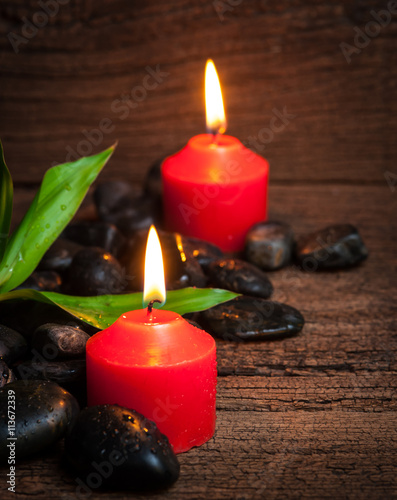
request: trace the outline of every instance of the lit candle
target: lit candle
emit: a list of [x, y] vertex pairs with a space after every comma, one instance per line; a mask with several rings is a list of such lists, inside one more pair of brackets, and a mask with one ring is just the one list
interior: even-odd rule
[[176, 453], [184, 452], [195, 446], [201, 445], [213, 436], [215, 428], [216, 374], [216, 349], [214, 339], [207, 333], [193, 326], [176, 313], [152, 307], [155, 302], [163, 303], [165, 299], [164, 274], [160, 242], [153, 226], [149, 232], [145, 262], [144, 302], [149, 304], [147, 309], [131, 311], [124, 314], [111, 326], [90, 338], [86, 345], [88, 405], [117, 404], [136, 410], [155, 422], [161, 432], [167, 436]]
[[167, 229], [215, 243], [225, 251], [239, 251], [243, 249], [246, 235], [252, 225], [266, 219], [267, 207], [268, 162], [245, 147], [237, 138], [223, 134], [226, 130], [226, 122], [219, 80], [213, 62], [208, 60], [206, 68], [205, 88], [207, 129], [209, 133], [193, 137], [183, 149], [165, 160], [162, 165], [162, 173], [165, 220]]

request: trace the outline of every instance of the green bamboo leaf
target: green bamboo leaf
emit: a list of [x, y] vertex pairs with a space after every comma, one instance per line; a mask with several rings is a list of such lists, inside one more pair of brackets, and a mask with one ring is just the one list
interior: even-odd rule
[[8, 292], [23, 282], [35, 269], [44, 254], [70, 221], [79, 207], [88, 190], [114, 151], [115, 146], [112, 147], [94, 156], [82, 158], [74, 162], [57, 165], [46, 172], [39, 190], [29, 209], [21, 223], [8, 241], [0, 268], [0, 292]]
[[[89, 324], [101, 329], [106, 328], [116, 321], [124, 312], [142, 308], [142, 292], [119, 295], [106, 295], [91, 297], [82, 297], [70, 296], [52, 292], [41, 292], [29, 289], [22, 289], [0, 294], [0, 301], [20, 299], [33, 300], [59, 306], [66, 311]], [[220, 289], [212, 289], [186, 288], [167, 292], [167, 299], [165, 309], [182, 314], [204, 310], [237, 297], [236, 293]]]
[[0, 263], [4, 254], [10, 227], [12, 213], [13, 191], [13, 185], [10, 173], [5, 162], [3, 147], [0, 140]]

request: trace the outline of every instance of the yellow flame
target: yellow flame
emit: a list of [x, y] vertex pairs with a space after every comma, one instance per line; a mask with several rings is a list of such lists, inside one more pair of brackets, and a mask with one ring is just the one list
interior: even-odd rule
[[208, 132], [214, 134], [223, 134], [226, 130], [226, 120], [221, 89], [218, 75], [213, 61], [209, 59], [206, 64], [205, 75], [205, 91], [206, 113], [206, 124]]
[[164, 270], [161, 246], [157, 232], [153, 224], [150, 228], [147, 241], [145, 260], [144, 291], [143, 296], [144, 304], [146, 305], [151, 301], [157, 299], [164, 303], [166, 296]]

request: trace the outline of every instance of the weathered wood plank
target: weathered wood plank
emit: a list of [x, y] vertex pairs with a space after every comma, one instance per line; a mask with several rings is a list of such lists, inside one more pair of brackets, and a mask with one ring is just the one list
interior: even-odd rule
[[395, 412], [397, 408], [397, 378], [395, 374], [374, 373], [366, 375], [361, 375], [345, 373], [329, 377], [318, 377], [308, 373], [303, 381], [301, 377], [287, 376], [251, 376], [247, 377], [241, 376], [219, 377], [218, 385], [217, 409], [225, 411], [288, 412], [292, 411], [325, 412], [329, 411], [366, 412]]
[[[59, 13], [26, 44], [21, 44], [16, 55], [6, 36], [0, 38], [2, 52], [0, 84], [2, 117], [0, 132], [15, 179], [22, 182], [37, 182], [50, 163], [65, 161], [69, 147], [82, 153], [101, 149], [118, 139], [120, 143], [111, 168], [104, 173], [105, 178], [125, 178], [140, 182], [151, 161], [175, 151], [193, 135], [204, 131], [203, 70], [206, 58], [213, 56], [221, 76], [228, 111], [229, 133], [249, 142], [270, 160], [272, 180], [321, 180], [382, 183], [387, 170], [395, 174], [397, 114], [396, 71], [397, 54], [394, 49], [397, 31], [396, 15], [348, 64], [339, 47], [340, 42], [354, 43], [355, 25], [363, 29], [371, 18], [370, 11], [385, 8], [386, 3], [367, 0], [352, 5], [348, 2], [268, 2], [245, 0], [227, 12], [222, 22], [211, 1], [146, 2], [142, 3], [105, 0], [101, 2], [73, 2], [60, 8]], [[40, 8], [35, 0], [27, 4], [21, 1], [4, 2], [0, 8], [2, 32], [21, 34], [23, 16], [31, 19]], [[146, 75], [145, 66], [157, 67], [169, 75], [142, 99], [137, 87], [142, 85]], [[294, 118], [268, 143], [268, 128], [275, 108], [281, 111], [285, 108]], [[112, 119], [114, 130], [93, 141], [97, 143], [92, 149], [82, 131], [95, 129], [103, 118]], [[127, 117], [113, 101], [132, 93], [135, 97]]]
[[[150, 495], [156, 499], [180, 499], [203, 498], [225, 499], [300, 498], [346, 498], [375, 499], [394, 498], [396, 493], [396, 414], [382, 413], [377, 414], [341, 411], [306, 411], [296, 410], [279, 413], [246, 411], [219, 411], [215, 438], [203, 446], [179, 456], [181, 464], [181, 478], [167, 493]], [[69, 475], [60, 467], [58, 454], [50, 453], [40, 462], [32, 460], [18, 463], [18, 498], [25, 499], [33, 497], [39, 500], [51, 498], [75, 499], [85, 497], [94, 499], [126, 499], [132, 496], [126, 492], [111, 492], [101, 493], [94, 489], [79, 490], [75, 477]], [[16, 496], [5, 491], [2, 483], [3, 498], [8, 500]], [[135, 499], [148, 497], [134, 494]]]

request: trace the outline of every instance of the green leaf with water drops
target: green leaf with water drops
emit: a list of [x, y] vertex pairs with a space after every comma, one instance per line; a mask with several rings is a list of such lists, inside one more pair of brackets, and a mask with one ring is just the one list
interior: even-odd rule
[[8, 241], [0, 267], [0, 293], [7, 292], [16, 287], [29, 277], [36, 267], [47, 250], [71, 220], [84, 198], [89, 188], [113, 153], [115, 146], [112, 147], [96, 155], [82, 158], [76, 161], [55, 166], [47, 171], [38, 192], [25, 216]]
[[3, 148], [1, 141], [0, 142], [0, 263], [1, 261], [6, 247], [10, 226], [12, 213], [13, 191], [13, 185], [10, 173], [5, 162]]
[[[119, 318], [125, 312], [137, 309], [142, 309], [142, 292], [129, 294], [115, 295], [106, 295], [90, 297], [82, 297], [70, 296], [52, 292], [41, 292], [29, 289], [22, 289], [0, 294], [0, 301], [21, 299], [38, 301], [57, 306], [89, 324], [101, 329], [107, 328]], [[182, 314], [204, 310], [237, 297], [238, 294], [225, 290], [208, 288], [204, 289], [194, 288], [186, 288], [167, 292], [167, 299], [164, 308]], [[153, 306], [159, 308], [158, 303]]]

